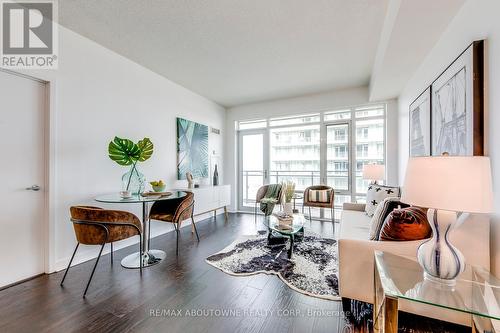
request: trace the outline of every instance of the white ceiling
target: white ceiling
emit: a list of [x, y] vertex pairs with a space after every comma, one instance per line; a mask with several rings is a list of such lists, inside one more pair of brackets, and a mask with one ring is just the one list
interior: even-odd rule
[[368, 85], [388, 0], [140, 0], [59, 0], [59, 17], [61, 24], [142, 65], [185, 87], [226, 106], [232, 106], [252, 102], [320, 92], [335, 89]]
[[376, 100], [397, 97], [404, 84], [413, 74], [465, 0], [218, 0], [59, 0], [59, 19], [61, 24], [203, 96], [227, 107], [249, 103], [346, 88], [370, 85], [370, 98]]
[[[419, 1], [391, 0], [389, 4], [370, 82], [370, 100], [383, 100], [397, 97], [402, 90], [405, 84], [415, 72], [438, 40], [450, 22], [466, 0], [431, 0]], [[415, 92], [416, 96], [421, 92]]]

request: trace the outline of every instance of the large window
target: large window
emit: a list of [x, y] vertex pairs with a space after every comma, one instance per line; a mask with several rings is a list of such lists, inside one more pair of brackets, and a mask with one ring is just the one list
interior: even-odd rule
[[[270, 183], [276, 183], [285, 180], [291, 180], [295, 182], [297, 191], [302, 191], [307, 187], [319, 182], [320, 180], [320, 124], [313, 125], [291, 126], [272, 128], [270, 130]], [[270, 123], [281, 123], [273, 119]], [[290, 118], [287, 122], [291, 123]], [[319, 117], [315, 120], [319, 121]]]
[[[262, 173], [262, 183], [276, 183], [285, 180], [295, 181], [297, 193], [301, 193], [308, 186], [326, 183], [335, 189], [336, 214], [339, 213], [343, 202], [364, 201], [368, 183], [362, 179], [362, 166], [369, 163], [385, 164], [385, 105], [380, 104], [295, 116], [252, 120], [237, 123], [241, 142], [246, 135], [257, 132], [263, 132], [262, 148], [264, 164]], [[247, 153], [241, 152], [240, 163], [255, 156], [254, 148], [247, 148]], [[240, 193], [250, 193], [244, 189], [240, 187]], [[246, 172], [240, 164], [240, 172]], [[251, 195], [244, 198], [250, 200]], [[239, 149], [245, 149], [241, 144]]]
[[[385, 118], [383, 110], [377, 108], [371, 110], [364, 108], [362, 112], [356, 112], [356, 116], [357, 116], [355, 124], [356, 128], [356, 136], [355, 140], [356, 148], [356, 179], [355, 183], [356, 189], [356, 195], [357, 201], [363, 201], [363, 195], [366, 193], [369, 181], [362, 179], [362, 173], [363, 165], [368, 164], [385, 164]], [[362, 120], [358, 118], [363, 118]]]

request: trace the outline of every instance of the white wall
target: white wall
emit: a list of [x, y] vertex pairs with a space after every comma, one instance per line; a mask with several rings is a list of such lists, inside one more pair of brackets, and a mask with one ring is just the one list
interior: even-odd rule
[[[237, 158], [236, 154], [237, 150], [237, 134], [235, 130], [235, 122], [237, 121], [309, 113], [339, 109], [340, 108], [361, 105], [369, 103], [368, 98], [368, 87], [360, 87], [304, 96], [243, 105], [230, 108], [227, 111], [226, 124], [225, 167], [226, 173], [225, 178], [232, 186], [232, 200], [231, 209], [237, 209]], [[398, 136], [397, 125], [397, 103], [395, 100], [387, 101], [388, 106], [387, 113], [387, 165], [388, 183], [396, 184], [398, 180], [397, 155], [397, 142]]]
[[485, 66], [486, 85], [485, 104], [486, 120], [485, 124], [486, 140], [486, 154], [491, 157], [495, 198], [495, 208], [496, 214], [492, 221], [492, 237], [490, 242], [492, 257], [491, 268], [496, 275], [500, 277], [500, 222], [498, 218], [500, 211], [500, 197], [498, 193], [500, 189], [500, 153], [494, 144], [500, 142], [500, 94], [497, 93], [500, 89], [500, 21], [497, 16], [500, 11], [500, 2], [496, 0], [468, 0], [461, 9], [445, 31], [440, 39], [412, 78], [406, 85], [399, 99], [399, 176], [402, 183], [404, 177], [408, 156], [408, 137], [409, 133], [408, 112], [409, 104], [474, 40], [486, 39]]
[[[155, 145], [154, 153], [151, 159], [139, 165], [140, 170], [145, 174], [148, 180], [165, 179], [169, 187], [181, 186], [185, 183], [176, 181], [176, 117], [182, 117], [221, 129], [221, 135], [209, 134], [209, 149], [222, 156], [224, 152], [223, 141], [225, 118], [224, 108], [73, 32], [61, 27], [59, 31], [59, 69], [55, 71], [37, 71], [28, 73], [51, 82], [51, 146], [52, 163], [50, 196], [51, 200], [50, 237], [51, 241], [49, 270], [60, 269], [67, 263], [76, 243], [71, 223], [68, 218], [68, 210], [71, 205], [86, 204], [105, 206], [91, 200], [96, 195], [111, 192], [118, 192], [121, 187], [121, 176], [128, 170], [112, 162], [107, 155], [107, 143], [116, 135], [138, 140], [148, 136]], [[95, 256], [98, 250], [94, 247], [84, 247], [76, 258], [77, 262]], [[167, 224], [153, 223], [152, 233], [157, 234], [171, 230]], [[129, 205], [107, 206], [118, 209], [131, 210], [140, 217], [140, 207]], [[124, 240], [118, 247], [131, 244]]]

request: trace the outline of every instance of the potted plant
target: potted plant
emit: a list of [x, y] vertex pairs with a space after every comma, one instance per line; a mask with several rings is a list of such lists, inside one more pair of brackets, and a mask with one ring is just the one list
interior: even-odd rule
[[129, 171], [122, 176], [122, 190], [121, 194], [124, 198], [129, 197], [133, 194], [139, 194], [144, 191], [145, 177], [137, 168], [137, 163], [147, 161], [152, 155], [154, 146], [149, 138], [145, 138], [135, 143], [130, 140], [116, 137], [108, 144], [108, 152], [110, 159], [123, 166], [131, 166]]
[[295, 193], [295, 183], [289, 180], [282, 183], [283, 193], [283, 198], [284, 202], [283, 204], [283, 208], [286, 215], [291, 216], [293, 215], [293, 209], [292, 200]]

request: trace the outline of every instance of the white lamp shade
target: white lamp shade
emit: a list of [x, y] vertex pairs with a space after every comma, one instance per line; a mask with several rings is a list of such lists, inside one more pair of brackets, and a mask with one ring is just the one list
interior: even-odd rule
[[363, 179], [372, 180], [383, 180], [385, 177], [385, 169], [384, 165], [372, 164], [367, 164], [363, 166], [362, 175], [363, 175]]
[[493, 209], [493, 200], [490, 161], [488, 157], [470, 156], [441, 156], [439, 157], [420, 157], [410, 158], [408, 163], [401, 201], [417, 206], [459, 212], [480, 213], [491, 213]]

